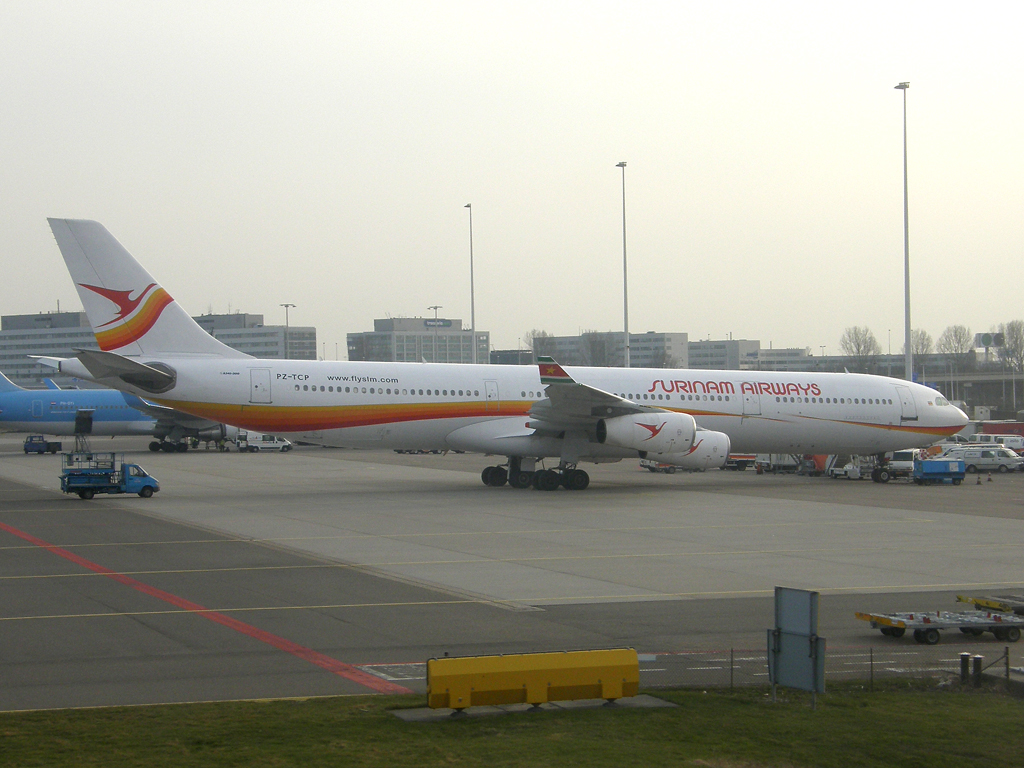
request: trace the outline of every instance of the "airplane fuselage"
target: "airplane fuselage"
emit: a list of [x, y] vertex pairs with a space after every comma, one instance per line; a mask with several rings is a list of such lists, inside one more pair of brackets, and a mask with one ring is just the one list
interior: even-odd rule
[[[228, 359], [167, 358], [157, 360], [173, 369], [177, 378], [171, 391], [157, 394], [127, 387], [141, 396], [179, 410], [214, 421], [316, 443], [341, 447], [445, 449], [460, 446], [449, 437], [458, 430], [482, 422], [502, 420], [525, 431], [531, 408], [545, 397], [537, 366], [517, 366], [311, 361], [242, 358]], [[727, 434], [736, 453], [874, 453], [927, 445], [962, 429], [963, 414], [930, 388], [896, 379], [858, 374], [599, 368], [566, 368], [576, 381], [650, 407], [691, 414], [701, 427]], [[593, 457], [609, 458], [636, 455], [636, 451], [593, 445]]]
[[89, 411], [93, 415], [90, 434], [98, 436], [123, 435], [151, 435], [156, 420], [128, 406], [121, 392], [113, 390], [75, 390], [42, 389], [38, 390], [22, 390], [0, 393], [0, 431], [28, 432], [59, 436], [75, 435], [76, 415], [81, 411]]

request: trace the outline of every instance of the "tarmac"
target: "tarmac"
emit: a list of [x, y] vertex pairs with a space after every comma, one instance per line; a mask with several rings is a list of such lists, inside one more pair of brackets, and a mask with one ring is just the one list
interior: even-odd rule
[[[593, 482], [586, 492], [546, 492], [484, 487], [479, 471], [495, 459], [457, 454], [421, 456], [303, 447], [288, 453], [149, 453], [146, 439], [92, 439], [93, 450], [119, 450], [157, 476], [163, 489], [152, 499], [108, 495], [87, 501], [59, 493], [60, 456], [23, 455], [20, 435], [2, 435], [0, 447], [0, 710], [425, 691], [424, 664], [429, 657], [630, 646], [642, 653], [642, 687], [681, 684], [687, 654], [728, 654], [735, 649], [756, 668], [773, 620], [773, 591], [776, 584], [821, 592], [820, 633], [833, 649], [918, 649], [913, 640], [893, 641], [853, 617], [854, 611], [956, 610], [955, 595], [1019, 591], [1024, 582], [1020, 544], [1024, 539], [1024, 474], [971, 478], [958, 488], [720, 471], [655, 476], [632, 462], [588, 467]], [[941, 648], [950, 654], [997, 651], [992, 639], [945, 637]]]

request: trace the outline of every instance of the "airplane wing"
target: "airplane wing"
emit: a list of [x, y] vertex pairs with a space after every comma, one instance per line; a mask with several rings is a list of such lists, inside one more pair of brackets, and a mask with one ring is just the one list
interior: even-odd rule
[[555, 431], [594, 424], [600, 419], [623, 415], [659, 411], [663, 409], [640, 405], [632, 401], [585, 384], [578, 383], [557, 363], [550, 357], [540, 357], [538, 360], [541, 382], [545, 387], [546, 399], [536, 402], [529, 412], [536, 421], [530, 425], [541, 431]]

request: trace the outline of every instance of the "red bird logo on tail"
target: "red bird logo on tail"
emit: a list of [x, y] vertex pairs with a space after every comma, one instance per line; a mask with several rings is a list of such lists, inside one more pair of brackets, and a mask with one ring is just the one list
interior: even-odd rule
[[114, 319], [97, 327], [104, 327], [122, 320], [133, 312], [150, 290], [157, 286], [152, 282], [135, 299], [131, 299], [132, 290], [122, 291], [103, 288], [86, 284], [79, 284], [84, 287], [108, 299], [118, 307], [118, 312]]

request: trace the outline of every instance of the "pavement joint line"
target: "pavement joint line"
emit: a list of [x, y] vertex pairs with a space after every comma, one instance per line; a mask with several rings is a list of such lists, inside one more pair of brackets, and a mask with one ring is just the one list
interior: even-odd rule
[[[132, 575], [211, 573], [237, 571], [279, 570], [318, 568], [352, 569], [365, 568], [388, 568], [414, 566], [475, 565], [500, 563], [513, 564], [595, 560], [707, 557], [781, 555], [799, 555], [839, 553], [848, 554], [885, 551], [884, 547], [871, 547], [851, 548], [778, 549], [772, 550], [735, 550], [684, 552], [628, 553], [585, 555], [557, 555], [538, 557], [493, 558], [481, 555], [455, 559], [416, 561], [382, 561], [361, 563], [313, 564], [282, 566], [258, 566], [234, 568], [220, 568], [123, 572]], [[104, 574], [45, 574], [36, 576], [2, 576], [0, 580], [43, 578], [84, 577]], [[996, 544], [983, 542], [969, 545], [950, 544], [954, 550], [959, 551], [970, 548], [992, 549]], [[916, 551], [919, 554], [934, 554], [940, 550], [933, 547]], [[905, 547], [893, 547], [902, 555], [916, 552]]]
[[[304, 610], [332, 610], [366, 608], [403, 607], [438, 605], [495, 605], [500, 603], [519, 602], [526, 604], [546, 603], [563, 601], [584, 602], [611, 600], [647, 600], [668, 598], [691, 599], [714, 597], [773, 595], [773, 589], [680, 593], [660, 593], [656, 592], [624, 595], [599, 595], [564, 597], [511, 598], [502, 600], [486, 599], [380, 602], [335, 604], [276, 606], [256, 606], [233, 608], [206, 608], [154, 611], [116, 612], [0, 617], [0, 622], [89, 618], [110, 618], [158, 615], [218, 614]], [[825, 588], [817, 590], [826, 594], [851, 591], [868, 593], [872, 590], [896, 591], [901, 590], [913, 591], [923, 589], [961, 589], [975, 587], [1017, 587], [1024, 583], [1002, 582], [995, 584], [989, 582], [976, 584], [939, 584], [869, 587], [862, 586]]]
[[[326, 536], [271, 537], [267, 538], [241, 537], [228, 537], [208, 539], [131, 542], [108, 542], [77, 544], [54, 544], [68, 549], [121, 546], [143, 546], [216, 543], [271, 543], [300, 541], [385, 539], [430, 538], [450, 536], [506, 536], [594, 533], [640, 533], [650, 531], [718, 530], [796, 527], [807, 528], [805, 523], [773, 523], [740, 524], [620, 527], [594, 527], [492, 531], [464, 531], [370, 534], [345, 534]], [[874, 528], [880, 525], [895, 525], [903, 523], [935, 523], [931, 518], [907, 518], [899, 520], [869, 521], [831, 521], [817, 524], [824, 527], [843, 526], [869, 526]], [[0, 546], [0, 551], [8, 550], [31, 549], [30, 545]]]
[[230, 617], [222, 612], [212, 611], [199, 604], [118, 573], [4, 523], [0, 521], [0, 529], [34, 544], [50, 553], [97, 573], [102, 573], [112, 580], [148, 596], [178, 607], [188, 613], [203, 618], [303, 660], [340, 677], [380, 693], [412, 693], [409, 689], [383, 680], [362, 670], [280, 636]]

